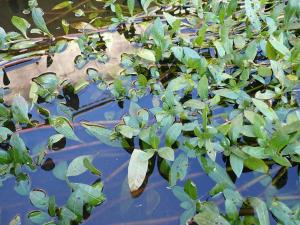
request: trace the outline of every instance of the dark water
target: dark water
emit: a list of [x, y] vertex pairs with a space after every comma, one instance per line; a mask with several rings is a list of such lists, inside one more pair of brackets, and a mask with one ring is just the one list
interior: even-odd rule
[[[139, 196], [132, 196], [128, 188], [127, 179], [127, 170], [130, 154], [125, 149], [109, 147], [100, 143], [94, 138], [86, 134], [83, 128], [76, 126], [75, 130], [80, 139], [84, 141], [83, 145], [67, 139], [65, 147], [58, 151], [52, 151], [47, 155], [48, 161], [53, 160], [54, 164], [64, 161], [69, 162], [77, 156], [89, 154], [94, 155], [94, 165], [101, 170], [104, 184], [104, 192], [107, 198], [105, 202], [93, 210], [91, 215], [84, 224], [94, 225], [115, 224], [137, 225], [144, 224], [179, 224], [179, 217], [183, 210], [179, 207], [180, 202], [176, 199], [168, 185], [168, 183], [159, 173], [156, 164], [145, 188]], [[300, 191], [297, 167], [290, 168], [287, 173], [278, 178], [280, 167], [273, 166], [270, 175], [264, 175], [252, 172], [244, 173], [235, 182], [237, 188], [243, 197], [256, 196], [266, 199], [272, 192], [277, 196], [299, 195]], [[92, 85], [77, 96], [73, 96], [71, 106], [80, 108], [74, 111], [74, 123], [85, 121], [94, 121], [105, 120], [106, 113], [114, 113], [114, 119], [118, 119], [128, 111], [129, 103], [125, 101], [122, 109], [117, 102], [109, 102], [105, 104], [96, 104], [110, 97], [105, 93], [98, 90]], [[26, 218], [26, 213], [35, 209], [31, 204], [28, 198], [19, 195], [14, 191], [15, 179], [13, 178], [4, 182], [0, 190], [0, 224], [7, 224], [17, 214], [21, 215], [23, 224], [32, 224]], [[29, 173], [33, 188], [45, 189], [49, 196], [54, 195], [58, 205], [64, 205], [70, 194], [70, 190], [65, 182], [55, 178], [51, 171], [40, 168], [35, 172]], [[197, 160], [190, 160], [189, 176], [198, 188], [198, 195], [202, 201], [213, 200], [223, 209], [223, 196], [213, 199], [210, 198], [208, 192], [215, 184], [208, 176], [204, 174]], [[9, 21], [12, 15], [18, 15], [30, 20], [30, 16], [22, 14], [22, 10], [27, 8], [27, 0], [0, 0], [1, 25], [7, 30], [13, 29]], [[56, 133], [52, 128], [37, 128], [35, 129], [23, 130], [20, 134], [33, 155], [35, 149], [46, 144], [49, 136]], [[44, 9], [47, 22], [58, 16], [49, 10], [62, 0], [54, 0], [50, 1], [39, 1], [40, 7]], [[70, 180], [91, 184], [95, 181], [95, 177], [86, 173]], [[60, 18], [48, 24], [51, 30], [60, 33], [62, 29], [56, 29], [60, 23]], [[138, 103], [144, 107], [151, 107], [149, 99], [145, 98]], [[220, 156], [217, 161], [226, 168], [226, 162]], [[67, 15], [70, 20], [77, 21], [72, 12]], [[283, 201], [288, 205], [292, 205], [297, 199]], [[100, 14], [106, 18], [112, 15], [108, 12]], [[93, 3], [100, 6], [100, 2], [90, 1], [86, 5]], [[54, 111], [56, 106], [48, 105], [46, 106]], [[37, 115], [32, 115], [36, 119], [42, 121]], [[83, 2], [76, 0], [73, 5]], [[223, 109], [216, 113], [224, 113]], [[276, 224], [273, 219], [271, 224]]]

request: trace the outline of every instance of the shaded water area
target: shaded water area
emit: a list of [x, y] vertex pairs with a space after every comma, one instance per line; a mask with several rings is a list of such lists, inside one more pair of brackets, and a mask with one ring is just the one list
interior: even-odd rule
[[[104, 184], [105, 202], [93, 210], [91, 215], [87, 215], [84, 224], [124, 224], [128, 225], [151, 224], [179, 224], [179, 217], [183, 211], [177, 199], [173, 194], [168, 182], [161, 173], [157, 159], [151, 160], [146, 182], [138, 192], [130, 193], [127, 181], [127, 170], [130, 154], [134, 148], [139, 148], [138, 143], [134, 143], [128, 148], [110, 147], [101, 143], [95, 138], [87, 134], [78, 124], [83, 121], [96, 122], [112, 128], [123, 115], [128, 112], [129, 101], [119, 102], [111, 101], [111, 97], [107, 92], [99, 90], [95, 85], [91, 84], [79, 94], [71, 96], [61, 93], [61, 98], [65, 98], [72, 112], [74, 128], [76, 133], [83, 143], [68, 140], [59, 144], [56, 150], [48, 153], [44, 164], [34, 172], [28, 172], [32, 183], [31, 187], [45, 190], [49, 196], [54, 195], [58, 205], [64, 205], [70, 194], [70, 190], [66, 183], [55, 178], [52, 173], [56, 165], [63, 161], [71, 161], [77, 156], [89, 154], [94, 156], [93, 164], [102, 172], [101, 178]], [[238, 180], [230, 169], [228, 157], [220, 157], [216, 160], [224, 168], [228, 167], [227, 171], [242, 196], [254, 196], [269, 200], [268, 196], [276, 197], [288, 205], [292, 205], [300, 200], [299, 164], [289, 169], [275, 165], [270, 170], [269, 174], [265, 175], [257, 172], [250, 172], [244, 169], [243, 173]], [[31, 204], [27, 196], [20, 196], [14, 191], [15, 179], [5, 180], [0, 190], [0, 224], [7, 224], [16, 214], [20, 214], [25, 224], [32, 224], [26, 217], [27, 212], [36, 208]], [[208, 193], [216, 184], [203, 172], [197, 158], [189, 161], [188, 177], [197, 185], [199, 200], [214, 200], [224, 211], [224, 199], [222, 195], [212, 199]], [[46, 125], [40, 127], [24, 129], [18, 132], [26, 144], [32, 156], [42, 146], [47, 145], [48, 137], [56, 133], [54, 129]], [[12, 14], [25, 17], [22, 12], [26, 6], [27, 0], [19, 1], [0, 1], [0, 15], [4, 18], [0, 25], [8, 30], [11, 26], [9, 21]], [[61, 19], [54, 19], [60, 15], [48, 11], [61, 0], [53, 1], [39, 1], [40, 5], [45, 11], [47, 21], [52, 21], [49, 27], [61, 34], [60, 30], [56, 28]], [[85, 173], [69, 180], [90, 184], [97, 181], [94, 176]], [[148, 108], [153, 107], [150, 96], [141, 99], [138, 103], [141, 107]], [[54, 114], [58, 112], [57, 104], [42, 104]], [[228, 108], [215, 111], [216, 118], [221, 114], [233, 108], [229, 106]], [[32, 119], [44, 123], [43, 118], [38, 114], [33, 113]], [[240, 211], [240, 215], [254, 214], [254, 210], [250, 210]], [[111, 16], [110, 12], [100, 12], [103, 18]], [[75, 5], [85, 1], [74, 1]], [[91, 1], [96, 6], [101, 3]], [[276, 223], [271, 217], [271, 225]], [[76, 17], [70, 19], [76, 21]], [[91, 4], [85, 0], [86, 4]], [[8, 22], [4, 24], [4, 20]]]

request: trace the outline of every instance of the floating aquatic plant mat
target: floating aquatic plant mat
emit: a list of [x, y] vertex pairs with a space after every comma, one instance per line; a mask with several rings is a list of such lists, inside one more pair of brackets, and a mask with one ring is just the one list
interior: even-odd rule
[[[56, 203], [55, 197], [32, 185], [29, 177], [34, 175], [33, 171], [47, 164], [46, 155], [53, 154], [60, 142], [71, 141], [89, 145], [85, 135], [82, 139], [74, 129], [79, 127], [106, 146], [121, 147], [130, 153], [126, 185], [134, 197], [142, 194], [155, 166], [167, 182], [168, 190], [173, 193], [182, 209], [180, 218], [152, 220], [148, 223], [171, 223], [208, 225], [247, 224], [276, 224], [293, 225], [300, 224], [299, 191], [299, 173], [300, 151], [299, 146], [300, 124], [299, 96], [297, 87], [300, 74], [300, 0], [278, 1], [251, 0], [165, 1], [140, 1], [145, 14], [136, 16], [135, 1], [128, 0], [126, 8], [115, 1], [107, 1], [104, 6], [116, 13], [109, 28], [115, 32], [103, 32], [94, 28], [93, 19], [76, 27], [83, 32], [70, 40], [70, 35], [55, 38], [48, 29], [41, 9], [36, 1], [30, 0], [29, 6], [33, 21], [31, 25], [24, 18], [13, 16], [12, 22], [18, 32], [8, 32], [0, 27], [0, 46], [1, 50], [3, 82], [3, 99], [0, 105], [0, 172], [2, 181], [14, 179], [16, 192], [29, 198], [36, 210], [28, 212], [28, 220], [38, 224], [77, 224], [85, 221], [86, 215], [95, 212], [105, 200], [105, 190], [100, 179], [92, 185], [72, 179], [88, 171], [98, 178], [101, 174], [101, 165], [93, 165], [93, 154], [80, 156], [52, 166], [54, 176], [64, 181], [72, 191], [64, 204]], [[47, 137], [47, 143], [37, 149], [29, 149], [21, 133], [52, 128], [55, 132]], [[104, 112], [91, 119], [77, 120], [77, 116], [113, 101], [126, 111]], [[202, 187], [190, 173], [196, 163], [215, 185], [203, 196], [199, 194]], [[82, 111], [71, 99], [84, 93], [91, 86], [95, 87], [90, 95], [98, 103], [91, 107], [87, 105]], [[284, 186], [288, 171], [293, 171], [294, 188], [289, 197], [281, 198], [279, 190]], [[26, 61], [27, 57], [40, 56], [38, 65], [32, 64], [10, 70], [11, 60]], [[262, 193], [243, 193], [259, 181], [264, 188]], [[70, 0], [56, 5], [55, 10], [69, 8]], [[242, 182], [248, 171], [257, 177], [247, 183]], [[21, 216], [16, 216], [9, 224], [21, 224]], [[68, 33], [68, 24], [65, 17], [61, 25]], [[44, 37], [36, 39], [30, 37], [34, 33]], [[5, 100], [8, 88], [12, 94]], [[164, 201], [165, 208], [171, 207]]]

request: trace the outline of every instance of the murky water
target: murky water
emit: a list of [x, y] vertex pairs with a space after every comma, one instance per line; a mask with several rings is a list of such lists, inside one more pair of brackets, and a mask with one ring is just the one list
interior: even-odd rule
[[[59, 150], [50, 152], [47, 156], [48, 162], [52, 160], [55, 164], [65, 160], [69, 162], [77, 156], [85, 154], [95, 155], [94, 165], [101, 170], [104, 184], [104, 192], [107, 198], [103, 204], [95, 208], [90, 216], [86, 219], [85, 224], [95, 225], [114, 224], [134, 225], [149, 224], [179, 224], [179, 216], [183, 211], [180, 207], [179, 202], [168, 187], [168, 182], [160, 175], [157, 165], [154, 165], [153, 172], [149, 175], [147, 183], [142, 193], [133, 196], [128, 189], [127, 178], [127, 169], [130, 156], [130, 150], [109, 147], [102, 144], [94, 138], [86, 134], [83, 128], [75, 126], [76, 133], [84, 143], [80, 144], [68, 140], [65, 146]], [[287, 196], [299, 196], [300, 189], [298, 172], [299, 167], [295, 166], [279, 177], [281, 167], [273, 167], [269, 175], [264, 175], [252, 172], [244, 173], [238, 180], [229, 172], [238, 189], [243, 196], [258, 196], [266, 199], [272, 191], [275, 195], [287, 199], [283, 201], [288, 205], [300, 200], [294, 197], [291, 201]], [[78, 109], [73, 111], [74, 123], [85, 121], [105, 121], [106, 113], [114, 113], [114, 119], [118, 119], [128, 111], [129, 103], [125, 101], [122, 108], [117, 102], [100, 103], [110, 96], [98, 90], [95, 86], [91, 85], [77, 96], [73, 96], [70, 100]], [[26, 218], [26, 212], [36, 209], [30, 203], [28, 197], [22, 197], [14, 191], [15, 179], [10, 179], [4, 182], [0, 190], [0, 224], [7, 224], [16, 214], [20, 214], [25, 224], [31, 224]], [[45, 189], [49, 196], [55, 195], [58, 205], [64, 204], [69, 196], [70, 191], [65, 182], [57, 180], [51, 172], [51, 167], [44, 166], [31, 174], [32, 188]], [[213, 200], [223, 207], [223, 196], [214, 199], [210, 199], [208, 192], [215, 184], [208, 176], [204, 174], [197, 160], [190, 160], [189, 176], [197, 186], [199, 195], [201, 200]], [[26, 7], [27, 0], [0, 1], [1, 26], [8, 30], [12, 27], [9, 22], [12, 15], [18, 15], [30, 20], [29, 16], [23, 14], [22, 12]], [[43, 127], [21, 131], [20, 134], [33, 155], [36, 148], [46, 143], [49, 136], [56, 133], [52, 128]], [[47, 21], [54, 20], [50, 23], [50, 29], [55, 30], [61, 19], [52, 20], [60, 15], [52, 13], [50, 9], [62, 0], [45, 1], [39, 1], [41, 7], [45, 10]], [[95, 177], [87, 173], [70, 180], [93, 184]], [[151, 107], [147, 98], [141, 100], [139, 104], [144, 107]], [[226, 168], [226, 159], [218, 158], [218, 162]], [[108, 12], [100, 15], [107, 17], [112, 15]], [[55, 107], [48, 104], [47, 107], [55, 111]], [[43, 121], [36, 115], [32, 115], [36, 120]], [[74, 1], [74, 5], [84, 1]], [[102, 3], [91, 1], [94, 5]], [[222, 109], [215, 113], [223, 113]], [[273, 220], [271, 224], [277, 224]], [[58, 34], [62, 31], [57, 29]], [[73, 21], [77, 19], [72, 16]], [[85, 3], [90, 4], [90, 0]]]

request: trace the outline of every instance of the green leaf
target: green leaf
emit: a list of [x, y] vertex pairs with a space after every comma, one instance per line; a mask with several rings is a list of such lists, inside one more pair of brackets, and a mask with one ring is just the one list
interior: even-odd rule
[[235, 47], [239, 49], [243, 49], [246, 43], [245, 38], [239, 35], [234, 38], [234, 43]]
[[34, 211], [32, 211], [28, 213], [28, 218], [34, 223], [39, 224], [43, 224], [48, 221], [50, 220], [50, 216], [48, 215], [49, 214], [38, 210]]
[[248, 168], [254, 171], [260, 172], [263, 173], [267, 173], [269, 169], [265, 162], [261, 159], [256, 158], [252, 157], [250, 157], [244, 160], [244, 165]]
[[260, 100], [253, 98], [252, 97], [252, 101], [258, 110], [270, 120], [277, 120], [278, 118], [278, 117], [272, 108], [267, 105], [267, 104]]
[[53, 174], [56, 178], [61, 180], [65, 180], [67, 176], [66, 176], [67, 174], [68, 166], [67, 162], [63, 161], [59, 162], [59, 163], [55, 165], [54, 169], [52, 170]]
[[286, 81], [285, 75], [281, 65], [280, 62], [272, 60], [270, 60], [271, 67], [274, 75], [278, 80], [281, 84], [283, 86], [285, 85]]
[[148, 159], [152, 157], [153, 153], [148, 153], [138, 149], [134, 149], [134, 150], [131, 155], [128, 168], [128, 183], [130, 191], [135, 191], [139, 189], [143, 183], [145, 179], [148, 168]]
[[255, 98], [263, 100], [266, 100], [273, 99], [275, 96], [276, 95], [275, 92], [268, 90], [267, 90], [263, 93], [259, 91], [255, 93]]
[[273, 48], [277, 50], [278, 52], [284, 56], [285, 56], [286, 59], [290, 57], [291, 54], [289, 50], [284, 44], [279, 41], [272, 35], [271, 35], [269, 39], [269, 41]]
[[137, 54], [137, 55], [143, 59], [153, 62], [155, 62], [156, 61], [155, 56], [155, 55], [154, 51], [148, 49], [144, 49], [144, 48], [140, 50], [139, 50]]
[[73, 11], [75, 13], [75, 17], [80, 17], [85, 16], [85, 14], [83, 10], [82, 9], [78, 9]]
[[27, 176], [26, 175], [26, 179], [22, 180], [16, 182], [14, 189], [17, 193], [23, 196], [25, 196], [29, 195], [31, 188], [31, 182], [29, 177]]
[[48, 29], [46, 25], [45, 21], [43, 17], [44, 14], [41, 8], [33, 8], [32, 11], [32, 18], [34, 22], [37, 27], [38, 28], [45, 33], [51, 36], [51, 34]]
[[225, 170], [225, 169], [209, 158], [202, 157], [198, 157], [199, 162], [204, 171], [209, 175], [209, 177], [217, 183], [225, 183], [230, 187], [235, 187], [234, 183], [232, 181]]
[[185, 177], [187, 172], [188, 164], [188, 159], [186, 155], [184, 154], [180, 154], [175, 160], [172, 165], [171, 168], [170, 172], [169, 179], [170, 186], [175, 186], [178, 179], [183, 180]]
[[66, 203], [67, 208], [71, 210], [74, 213], [81, 218], [83, 217], [84, 204], [85, 204], [82, 193], [78, 190], [77, 190], [73, 192], [72, 193], [68, 199], [67, 204]]
[[228, 3], [227, 12], [226, 10], [227, 17], [231, 16], [236, 10], [238, 3], [238, 1], [236, 0], [230, 0], [229, 5]]
[[189, 100], [185, 102], [184, 102], [183, 106], [186, 107], [188, 107], [192, 109], [201, 110], [205, 108], [206, 104], [206, 103], [196, 99], [191, 99]]
[[176, 21], [177, 21], [181, 22], [180, 21], [177, 17], [173, 16], [170, 14], [166, 12], [163, 12], [163, 15], [166, 19], [168, 23], [171, 27], [174, 27], [176, 23]]
[[61, 134], [57, 134], [50, 136], [48, 140], [48, 148], [51, 149], [52, 149], [52, 147], [53, 145], [61, 140], [63, 140], [61, 139], [65, 137], [65, 136]]
[[12, 160], [9, 153], [7, 151], [3, 150], [0, 148], [0, 164], [7, 164], [11, 162]]
[[182, 124], [180, 123], [174, 123], [167, 131], [165, 135], [166, 141], [166, 146], [171, 147], [175, 142], [177, 140], [181, 133], [182, 129]]
[[293, 225], [297, 224], [297, 220], [294, 216], [294, 214], [293, 212], [288, 206], [281, 202], [276, 200], [273, 200], [269, 207], [269, 208], [272, 213], [282, 224], [287, 225]]
[[248, 199], [248, 200], [251, 206], [252, 206], [256, 213], [258, 217], [260, 225], [270, 225], [268, 209], [267, 208], [265, 202], [260, 199], [256, 197], [252, 197]]
[[16, 215], [9, 223], [9, 225], [21, 225], [21, 219], [20, 215]]
[[207, 99], [208, 97], [208, 80], [206, 76], [207, 75], [203, 75], [200, 80], [198, 84], [197, 90], [198, 92], [198, 94], [202, 100]]
[[29, 194], [29, 198], [32, 204], [36, 207], [40, 209], [46, 209], [48, 208], [49, 198], [44, 190], [38, 189], [33, 189]]
[[80, 143], [80, 140], [76, 135], [74, 132], [72, 127], [68, 119], [64, 117], [60, 116], [56, 116], [58, 117], [54, 117], [50, 118], [50, 125], [59, 133], [65, 136], [65, 137], [75, 141], [79, 141]]
[[111, 140], [112, 131], [102, 126], [90, 123], [81, 123], [84, 128], [86, 128], [86, 130], [89, 134], [94, 136], [103, 143], [110, 146], [120, 146], [120, 143]]
[[[259, 1], [247, 0], [245, 0], [245, 6], [246, 14], [248, 18], [255, 30], [260, 31], [261, 29], [261, 23], [257, 14], [256, 15], [256, 10], [257, 8], [260, 9], [260, 6]], [[251, 5], [254, 4], [254, 7]]]
[[30, 120], [28, 116], [29, 108], [27, 103], [25, 99], [21, 96], [16, 96], [13, 100], [12, 105], [11, 107], [14, 120], [21, 123], [30, 123]]
[[55, 196], [51, 196], [49, 199], [48, 210], [50, 216], [54, 217], [56, 212], [56, 207]]
[[218, 211], [216, 211], [211, 207], [209, 205], [203, 204], [202, 206], [201, 204], [200, 212], [193, 218], [195, 222], [199, 225], [230, 225], [230, 224], [225, 218], [220, 215]]
[[185, 184], [184, 187], [184, 191], [188, 194], [191, 199], [196, 200], [198, 198], [197, 191], [197, 187], [193, 181], [189, 179], [188, 179]]
[[174, 161], [174, 150], [172, 148], [168, 147], [161, 147], [163, 148], [159, 148], [157, 152], [158, 152], [158, 155], [162, 158], [170, 161]]
[[5, 127], [0, 127], [0, 143], [1, 143], [6, 140], [7, 140], [7, 139], [10, 134], [11, 136], [13, 132], [7, 128]]
[[284, 19], [285, 23], [288, 23], [293, 16], [298, 10], [298, 12], [300, 11], [300, 7], [299, 2], [298, 0], [289, 0], [287, 6], [285, 8], [285, 14]]
[[256, 41], [251, 41], [253, 42], [249, 43], [245, 51], [245, 54], [248, 60], [253, 61], [255, 58], [257, 54], [257, 45]]
[[28, 155], [28, 151], [23, 140], [20, 138], [18, 134], [13, 134], [10, 139], [10, 145], [11, 145], [13, 149], [9, 152], [11, 155], [11, 156], [15, 162], [24, 163], [29, 163], [31, 159], [31, 161], [32, 161], [31, 157]]
[[30, 27], [30, 23], [28, 23], [28, 21], [23, 18], [17, 16], [13, 16], [11, 20], [12, 24], [23, 34], [23, 36], [27, 38], [27, 31]]
[[231, 155], [230, 153], [230, 164], [233, 170], [237, 177], [241, 177], [240, 176], [243, 170], [243, 160], [239, 157], [232, 153]]
[[70, 24], [64, 19], [62, 19], [61, 23], [64, 31], [66, 35], [69, 33], [69, 28]]
[[265, 152], [265, 148], [263, 147], [246, 146], [245, 146], [241, 148], [241, 150], [251, 156], [255, 158], [264, 159], [268, 157], [268, 156]]
[[12, 45], [11, 48], [13, 50], [18, 50], [30, 48], [34, 46], [35, 46], [36, 42], [34, 42], [36, 41], [27, 40], [18, 42], [17, 43]]
[[71, 6], [73, 3], [72, 1], [64, 1], [56, 5], [51, 9], [53, 10], [58, 10], [66, 8]]
[[170, 81], [168, 84], [167, 90], [174, 91], [172, 92], [180, 90], [187, 87], [188, 83], [186, 79], [185, 78], [180, 76], [181, 77], [178, 77]]
[[171, 49], [175, 57], [180, 61], [190, 68], [195, 69], [201, 69], [201, 67], [204, 67], [204, 62], [205, 60], [194, 50], [190, 48], [186, 47], [182, 47], [174, 46], [176, 47], [172, 47]]
[[103, 186], [102, 182], [97, 182], [97, 183], [91, 186], [86, 184], [76, 183], [71, 183], [72, 189], [79, 194], [78, 197], [79, 195], [82, 199], [84, 203], [86, 203], [91, 206], [96, 206], [102, 203], [105, 199], [105, 197], [102, 192], [103, 188]]
[[213, 43], [215, 46], [217, 50], [218, 54], [218, 56], [222, 58], [223, 57], [224, 57], [226, 53], [224, 48], [222, 44], [218, 41], [214, 41]]
[[98, 176], [102, 175], [101, 174], [101, 172], [92, 164], [90, 159], [86, 158], [83, 160], [83, 162], [84, 166], [92, 173]]
[[116, 128], [116, 130], [120, 133], [125, 137], [130, 139], [131, 138], [134, 136], [138, 135], [139, 131], [139, 129], [133, 128], [129, 126], [125, 125], [118, 125]]
[[259, 66], [257, 71], [260, 76], [265, 77], [270, 77], [272, 75], [272, 71], [271, 68], [264, 66]]
[[68, 167], [66, 174], [67, 177], [72, 176], [77, 176], [87, 171], [88, 169], [85, 165], [84, 160], [86, 160], [86, 159], [90, 161], [92, 160], [92, 156], [88, 155], [82, 155], [84, 156], [80, 156], [72, 160]]
[[151, 3], [153, 0], [141, 0], [141, 4], [143, 8], [143, 10], [147, 13], [148, 8]]
[[130, 15], [133, 16], [133, 13], [135, 5], [135, 0], [127, 0], [127, 4]]
[[203, 25], [198, 31], [197, 37], [193, 40], [193, 44], [197, 46], [198, 47], [200, 47], [204, 41], [205, 40], [205, 36], [207, 28], [208, 28], [207, 24], [203, 24]]

